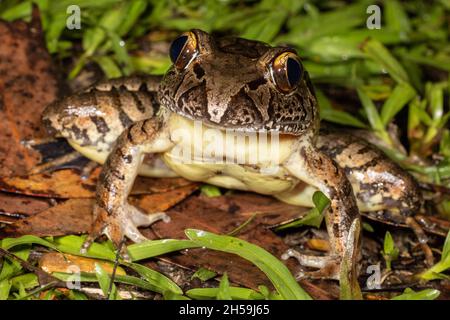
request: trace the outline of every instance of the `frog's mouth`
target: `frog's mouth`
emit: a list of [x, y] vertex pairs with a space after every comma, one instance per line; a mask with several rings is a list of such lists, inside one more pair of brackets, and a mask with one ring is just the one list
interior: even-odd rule
[[[204, 126], [212, 129], [219, 130], [229, 130], [233, 131], [237, 133], [254, 133], [277, 134], [291, 136], [298, 136], [304, 134], [301, 132], [296, 132], [290, 129], [298, 124], [298, 122], [291, 121], [278, 124], [272, 122], [265, 122], [245, 124], [237, 124], [235, 125], [229, 122], [216, 122], [212, 121], [206, 117], [198, 116], [194, 116], [191, 114], [183, 112], [176, 108], [171, 108], [169, 105], [164, 107], [172, 113], [173, 113], [181, 116], [192, 121], [201, 123]], [[164, 108], [162, 105], [160, 109]]]

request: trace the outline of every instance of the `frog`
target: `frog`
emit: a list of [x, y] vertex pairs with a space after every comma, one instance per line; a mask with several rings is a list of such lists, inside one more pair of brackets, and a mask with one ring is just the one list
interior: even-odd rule
[[[43, 123], [52, 136], [65, 138], [73, 148], [88, 158], [102, 165], [96, 191], [96, 202], [93, 209], [94, 221], [82, 250], [86, 250], [99, 236], [106, 235], [118, 249], [126, 238], [138, 243], [147, 240], [138, 229], [169, 218], [164, 212], [147, 213], [129, 203], [127, 199], [137, 175], [152, 177], [180, 177], [225, 188], [254, 192], [275, 197], [281, 201], [294, 205], [313, 207], [312, 196], [318, 190], [330, 200], [325, 213], [325, 222], [331, 248], [326, 256], [311, 256], [290, 249], [288, 255], [296, 258], [302, 266], [315, 270], [301, 273], [301, 277], [321, 279], [339, 279], [342, 270], [349, 270], [355, 275], [361, 254], [361, 212], [374, 211], [386, 211], [391, 219], [408, 220], [422, 205], [423, 200], [415, 179], [371, 144], [353, 135], [321, 127], [318, 102], [309, 74], [296, 50], [288, 46], [272, 46], [263, 42], [230, 36], [217, 37], [198, 29], [193, 29], [182, 34], [172, 42], [169, 52], [171, 66], [163, 76], [147, 75], [136, 75], [101, 81], [86, 90], [61, 99], [47, 106], [42, 117]], [[239, 161], [222, 161], [233, 156], [238, 151], [243, 155]], [[228, 144], [218, 143], [233, 134], [237, 135]], [[215, 152], [199, 151], [205, 144]], [[126, 248], [122, 246], [121, 255], [127, 258]], [[198, 127], [211, 135], [198, 134]]]

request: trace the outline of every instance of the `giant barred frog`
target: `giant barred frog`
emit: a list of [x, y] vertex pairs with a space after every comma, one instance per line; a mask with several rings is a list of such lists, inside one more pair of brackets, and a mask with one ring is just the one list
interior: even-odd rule
[[[57, 136], [65, 137], [74, 148], [90, 159], [104, 164], [98, 183], [96, 204], [93, 210], [95, 221], [84, 248], [102, 234], [106, 234], [117, 247], [126, 236], [136, 243], [147, 239], [137, 230], [167, 216], [163, 213], [144, 213], [127, 202], [127, 197], [137, 174], [155, 177], [169, 177], [178, 176], [227, 188], [251, 191], [272, 196], [291, 204], [312, 206], [311, 195], [317, 190], [322, 191], [331, 201], [325, 218], [330, 244], [329, 256], [311, 256], [295, 253], [301, 264], [320, 269], [304, 275], [320, 278], [338, 278], [342, 261], [351, 262], [353, 269], [360, 253], [360, 211], [386, 210], [392, 218], [406, 218], [419, 208], [421, 200], [416, 184], [410, 176], [368, 143], [354, 137], [337, 132], [319, 131], [318, 105], [309, 76], [296, 52], [289, 47], [272, 47], [264, 43], [229, 37], [215, 38], [201, 30], [193, 30], [178, 37], [171, 45], [170, 56], [173, 64], [164, 77], [150, 76], [134, 76], [101, 82], [84, 92], [65, 98], [47, 107], [43, 120], [48, 129]], [[241, 162], [219, 162], [216, 153], [198, 153], [199, 146], [207, 143], [205, 136], [194, 132], [198, 124], [223, 136], [230, 132], [267, 134], [277, 137], [277, 158], [269, 150], [276, 143], [271, 139], [264, 140], [269, 146], [266, 151], [253, 139], [236, 139], [224, 146], [215, 142], [216, 151], [231, 158], [236, 150], [245, 154]], [[188, 161], [180, 156], [180, 149], [191, 151]], [[260, 155], [256, 161], [249, 160], [254, 153]]]

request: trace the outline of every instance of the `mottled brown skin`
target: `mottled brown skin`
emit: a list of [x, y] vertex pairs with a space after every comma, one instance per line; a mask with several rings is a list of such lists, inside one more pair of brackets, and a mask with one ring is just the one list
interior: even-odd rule
[[[281, 141], [291, 147], [290, 155], [279, 163], [283, 177], [290, 187], [279, 194], [266, 190], [258, 192], [282, 197], [283, 193], [296, 196], [296, 187], [304, 183], [322, 191], [332, 201], [326, 216], [331, 251], [327, 257], [311, 257], [290, 251], [304, 265], [321, 269], [306, 276], [338, 279], [343, 260], [350, 265], [351, 281], [356, 282], [356, 261], [360, 254], [360, 216], [358, 206], [370, 210], [387, 210], [400, 219], [411, 215], [420, 207], [421, 197], [412, 178], [366, 142], [332, 133], [319, 131], [318, 105], [307, 72], [303, 72], [301, 79], [287, 91], [276, 79], [283, 81], [282, 58], [280, 67], [275, 62], [281, 56], [300, 60], [292, 49], [281, 47], [273, 48], [263, 43], [236, 38], [215, 39], [201, 30], [193, 30], [188, 34], [189, 40], [178, 58], [162, 80], [149, 76], [118, 79], [100, 84], [83, 93], [63, 99], [47, 108], [43, 120], [49, 130], [68, 139], [74, 147], [89, 147], [89, 157], [102, 163], [106, 159], [97, 189], [97, 202], [94, 212], [96, 219], [85, 248], [97, 237], [104, 233], [118, 246], [125, 236], [136, 242], [146, 240], [136, 228], [165, 217], [163, 213], [146, 215], [127, 203], [127, 197], [145, 155], [150, 154], [162, 158], [171, 151], [176, 143], [172, 135], [173, 120], [180, 116], [185, 119], [198, 120], [210, 127], [248, 132], [262, 130], [281, 133]], [[241, 183], [239, 175], [230, 171], [229, 177]], [[241, 189], [255, 191], [251, 186], [236, 184]], [[268, 185], [280, 178], [268, 176]], [[372, 195], [383, 192], [381, 200]], [[78, 148], [85, 155], [86, 148]]]

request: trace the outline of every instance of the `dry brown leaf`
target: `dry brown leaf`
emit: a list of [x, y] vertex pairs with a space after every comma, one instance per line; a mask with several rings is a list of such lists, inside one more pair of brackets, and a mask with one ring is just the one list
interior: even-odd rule
[[38, 12], [34, 10], [32, 22], [28, 23], [21, 21], [10, 22], [0, 21], [0, 119], [0, 176], [23, 175], [40, 162], [40, 154], [24, 146], [20, 141], [44, 136], [40, 121], [40, 116], [45, 106], [57, 98], [59, 92], [56, 72], [46, 48]]
[[4, 223], [9, 224], [14, 222], [19, 219], [27, 217], [38, 213], [47, 209], [51, 206], [50, 201], [46, 199], [42, 199], [31, 197], [2, 193], [0, 191], [0, 223]]
[[[95, 259], [54, 252], [50, 252], [43, 255], [39, 260], [39, 267], [43, 270], [48, 273], [58, 272], [67, 273], [76, 273], [80, 272], [95, 273], [95, 264], [100, 265], [107, 273], [112, 274], [114, 266], [114, 264], [106, 261]], [[116, 270], [116, 275], [125, 275], [126, 273], [120, 266]]]
[[93, 199], [69, 199], [69, 200], [50, 208], [40, 213], [25, 219], [20, 220], [4, 229], [1, 236], [15, 237], [23, 235], [33, 235], [41, 237], [46, 236], [58, 236], [72, 234], [79, 234], [89, 232], [92, 222], [92, 213]]
[[[64, 198], [91, 198], [95, 197], [96, 184], [101, 168], [97, 167], [88, 178], [84, 179], [74, 170], [70, 169], [59, 170], [49, 173], [36, 174], [29, 176], [0, 178], [0, 190], [7, 192], [41, 197]], [[135, 182], [132, 192], [133, 195], [159, 193], [166, 192], [177, 188], [197, 184], [182, 178], [154, 178], [138, 177]]]
[[[5, 228], [2, 232], [2, 236], [17, 236], [29, 234], [37, 236], [57, 236], [87, 233], [92, 225], [92, 210], [94, 203], [94, 199], [84, 199], [70, 199], [57, 205], [28, 218], [20, 220], [13, 224]], [[149, 195], [143, 195], [130, 198], [130, 201], [149, 213], [160, 211], [164, 211], [189, 196], [195, 189], [196, 185], [189, 185], [166, 192]]]

